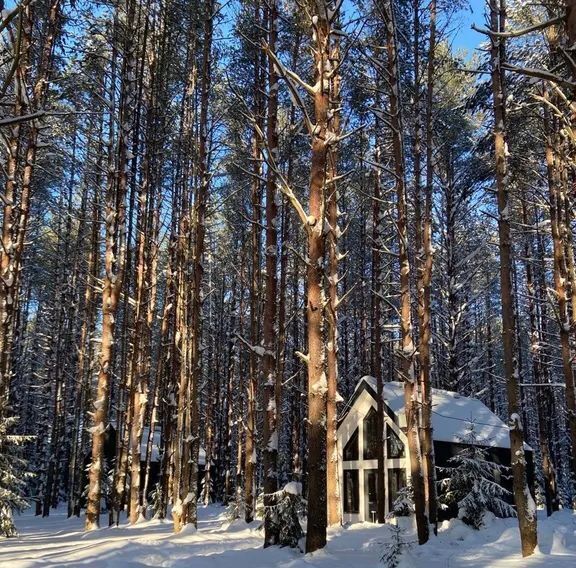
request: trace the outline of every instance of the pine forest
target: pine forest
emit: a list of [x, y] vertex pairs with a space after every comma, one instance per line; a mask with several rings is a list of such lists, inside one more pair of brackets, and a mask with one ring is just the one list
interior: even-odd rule
[[8, 567], [55, 566], [162, 566], [278, 568], [576, 566], [576, 0], [0, 0], [0, 565]]

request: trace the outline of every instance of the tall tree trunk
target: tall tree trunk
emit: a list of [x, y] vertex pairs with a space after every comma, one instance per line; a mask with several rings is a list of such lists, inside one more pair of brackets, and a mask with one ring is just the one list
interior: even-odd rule
[[[130, 521], [133, 525], [147, 513], [143, 507], [145, 495], [142, 489], [141, 461], [142, 436], [148, 408], [150, 369], [150, 355], [153, 318], [155, 311], [155, 270], [157, 261], [155, 247], [158, 213], [155, 209], [156, 180], [154, 159], [157, 152], [157, 144], [155, 136], [156, 112], [157, 57], [154, 43], [148, 45], [149, 33], [154, 39], [154, 30], [149, 31], [149, 15], [144, 13], [145, 22], [142, 40], [143, 44], [142, 57], [147, 54], [149, 78], [142, 78], [141, 92], [145, 95], [147, 107], [146, 118], [145, 145], [143, 149], [142, 170], [142, 178], [138, 192], [136, 238], [137, 261], [136, 265], [135, 311], [134, 318], [135, 322], [132, 358], [132, 371], [133, 375], [130, 428]], [[141, 75], [145, 75], [143, 69]]]
[[[383, 393], [383, 387], [384, 381], [382, 359], [382, 330], [383, 318], [381, 301], [382, 295], [382, 256], [381, 252], [383, 243], [382, 239], [381, 222], [381, 169], [378, 164], [381, 158], [380, 147], [377, 140], [374, 158], [376, 164], [373, 195], [372, 212], [372, 312], [371, 332], [372, 338], [371, 375], [377, 379], [377, 421], [378, 435], [377, 458], [377, 514], [379, 523], [385, 523], [385, 455], [384, 451], [385, 443], [385, 415]], [[375, 137], [378, 138], [378, 122], [377, 120]]]
[[381, 7], [381, 15], [386, 28], [387, 76], [390, 87], [388, 114], [392, 132], [392, 145], [397, 205], [397, 224], [400, 273], [400, 324], [399, 377], [404, 383], [404, 391], [406, 427], [409, 449], [409, 458], [419, 545], [428, 541], [428, 523], [425, 512], [425, 502], [424, 481], [422, 473], [422, 459], [419, 436], [419, 419], [418, 402], [414, 364], [415, 349], [412, 337], [410, 277], [410, 266], [408, 250], [407, 213], [404, 154], [402, 137], [403, 127], [399, 94], [399, 75], [396, 30], [394, 11], [391, 0], [386, 0]]
[[188, 31], [188, 38], [186, 69], [187, 75], [181, 108], [178, 163], [179, 170], [175, 185], [175, 195], [173, 199], [174, 261], [173, 281], [174, 305], [172, 350], [166, 354], [172, 361], [166, 370], [171, 377], [168, 387], [173, 392], [176, 402], [173, 408], [167, 409], [168, 415], [163, 435], [166, 439], [165, 447], [170, 449], [170, 456], [164, 456], [164, 474], [171, 489], [173, 528], [177, 534], [188, 522], [189, 501], [193, 498], [190, 482], [191, 429], [190, 412], [191, 405], [190, 366], [191, 340], [191, 306], [189, 276], [192, 254], [192, 228], [195, 221], [191, 203], [192, 166], [195, 144], [194, 136], [195, 102], [197, 95], [197, 80], [198, 68], [196, 55], [197, 43], [195, 30], [192, 26]]
[[[531, 236], [525, 236], [524, 249], [527, 297], [530, 326], [530, 348], [532, 363], [533, 382], [537, 385], [543, 385], [535, 391], [538, 421], [538, 436], [542, 465], [542, 470], [544, 481], [544, 489], [546, 508], [548, 517], [552, 514], [556, 500], [556, 484], [554, 468], [551, 459], [546, 423], [547, 417], [545, 398], [546, 394], [542, 392], [546, 383], [542, 357], [542, 335], [538, 320], [537, 301], [541, 301], [535, 285], [534, 272], [533, 249]], [[529, 216], [525, 198], [523, 196], [521, 205], [522, 211], [522, 223], [527, 228], [531, 220]]]
[[[505, 38], [491, 37], [491, 72], [493, 96], [495, 158], [495, 170], [498, 198], [498, 223], [500, 262], [500, 274], [502, 317], [502, 334], [504, 357], [504, 366], [508, 404], [511, 457], [511, 464], [513, 476], [513, 490], [519, 525], [522, 551], [524, 557], [532, 554], [537, 544], [536, 509], [527, 484], [524, 436], [519, 395], [518, 374], [516, 354], [516, 331], [512, 282], [512, 249], [510, 223], [511, 208], [508, 183], [507, 146], [506, 138], [505, 77], [502, 65], [505, 61]], [[505, 0], [489, 0], [491, 32], [504, 32], [506, 20]]]
[[562, 234], [562, 194], [565, 190], [560, 172], [565, 166], [555, 149], [557, 143], [555, 131], [556, 125], [550, 125], [548, 116], [545, 110], [545, 123], [548, 127], [546, 146], [546, 158], [548, 177], [549, 199], [549, 205], [554, 261], [553, 265], [555, 290], [557, 301], [558, 325], [560, 340], [562, 368], [566, 389], [566, 402], [570, 441], [572, 452], [572, 471], [576, 473], [576, 400], [574, 370], [572, 364], [572, 351], [570, 343], [570, 320], [567, 288], [568, 278], [567, 262]]
[[134, 90], [135, 54], [134, 36], [135, 0], [128, 0], [124, 33], [124, 54], [121, 78], [120, 122], [118, 145], [118, 157], [116, 165], [110, 159], [106, 194], [105, 243], [105, 273], [103, 281], [102, 302], [102, 334], [96, 399], [93, 403], [94, 407], [92, 433], [92, 458], [89, 473], [89, 482], [86, 518], [86, 530], [98, 529], [99, 523], [102, 477], [104, 473], [104, 439], [108, 421], [108, 413], [111, 367], [113, 363], [115, 322], [124, 277], [127, 241], [126, 228], [126, 207], [125, 200], [127, 192], [129, 167], [132, 159], [130, 152], [135, 91]]
[[212, 77], [212, 47], [214, 16], [214, 0], [205, 0], [203, 6], [203, 39], [202, 70], [200, 84], [200, 103], [198, 157], [198, 184], [195, 198], [194, 227], [194, 244], [192, 266], [191, 328], [192, 336], [190, 358], [190, 434], [192, 438], [190, 452], [190, 497], [184, 517], [188, 523], [197, 526], [197, 499], [198, 461], [200, 445], [199, 430], [199, 385], [201, 377], [202, 290], [206, 226], [206, 214], [210, 189], [211, 174], [209, 170], [210, 162], [210, 133], [209, 112]]
[[[249, 375], [247, 383], [247, 412], [245, 438], [244, 470], [245, 522], [250, 523], [254, 518], [256, 500], [257, 450], [257, 412], [258, 380], [259, 368], [256, 348], [259, 342], [259, 328], [258, 323], [260, 303], [261, 271], [260, 267], [261, 259], [261, 188], [262, 166], [262, 146], [263, 142], [262, 121], [263, 112], [261, 95], [263, 88], [263, 65], [261, 52], [257, 49], [253, 60], [254, 114], [256, 122], [252, 138], [252, 173], [251, 190], [252, 212], [251, 243], [252, 254], [250, 280], [250, 340], [252, 348], [249, 354]], [[254, 7], [254, 21], [262, 27], [261, 4], [257, 0]]]
[[[327, 521], [329, 526], [342, 524], [341, 509], [340, 486], [338, 477], [339, 467], [337, 441], [338, 356], [339, 350], [338, 327], [338, 289], [339, 279], [338, 270], [340, 255], [338, 243], [340, 234], [338, 223], [338, 155], [335, 145], [330, 145], [328, 151], [328, 168], [326, 184], [327, 198], [326, 218], [328, 231], [326, 236], [327, 256], [325, 263], [327, 270], [326, 280], [328, 289], [326, 311], [327, 341], [326, 361], [327, 383], [327, 439], [326, 443], [327, 461]], [[328, 128], [333, 135], [340, 136], [340, 78], [337, 69], [340, 59], [339, 41], [335, 39], [331, 48], [330, 57], [335, 70], [330, 82], [331, 88], [329, 97], [330, 109]]]
[[331, 131], [332, 124], [329, 115], [331, 108], [330, 98], [333, 78], [339, 70], [332, 59], [331, 35], [333, 31], [332, 26], [339, 16], [338, 10], [333, 11], [329, 2], [320, 1], [312, 3], [312, 49], [314, 60], [314, 75], [315, 85], [312, 90], [315, 125], [310, 129], [312, 152], [309, 193], [309, 210], [306, 222], [308, 241], [307, 280], [307, 330], [308, 352], [306, 357], [308, 374], [308, 420], [307, 429], [308, 451], [307, 469], [308, 475], [308, 525], [306, 539], [306, 553], [313, 552], [326, 545], [327, 509], [326, 473], [327, 469], [326, 441], [327, 431], [327, 400], [328, 386], [326, 370], [326, 345], [324, 334], [326, 325], [323, 262], [326, 249], [326, 236], [325, 229], [327, 202], [327, 187], [334, 184], [329, 177], [331, 168], [329, 156], [334, 150], [338, 140], [338, 134]]
[[[277, 255], [278, 197], [276, 175], [273, 167], [268, 167], [266, 183], [266, 238], [265, 242], [266, 274], [265, 299], [263, 318], [263, 376], [264, 380], [263, 401], [265, 412], [263, 432], [264, 498], [265, 514], [265, 527], [264, 548], [279, 543], [280, 533], [278, 523], [273, 522], [273, 511], [271, 507], [275, 504], [273, 494], [278, 490], [278, 413], [280, 402], [281, 381], [277, 371], [276, 348], [278, 306], [277, 301]], [[277, 114], [278, 110], [278, 79], [273, 58], [268, 57], [268, 100], [266, 135], [266, 149], [272, 156], [276, 156], [278, 149]], [[268, 4], [268, 46], [271, 51], [275, 51], [277, 34], [278, 12], [276, 0], [271, 0]]]
[[423, 466], [428, 518], [437, 533], [437, 506], [436, 473], [434, 453], [432, 417], [431, 360], [430, 351], [431, 329], [431, 286], [433, 263], [432, 228], [433, 178], [434, 171], [433, 154], [433, 106], [436, 40], [436, 0], [430, 1], [428, 65], [427, 73], [426, 124], [426, 180], [422, 232], [422, 262], [420, 267], [418, 287], [419, 295], [419, 323], [420, 327], [419, 359], [420, 371], [419, 378], [422, 400], [422, 446]]
[[[86, 421], [84, 401], [90, 386], [90, 376], [92, 356], [92, 338], [97, 307], [94, 298], [95, 283], [98, 276], [99, 254], [99, 194], [101, 179], [99, 173], [96, 178], [95, 188], [92, 205], [89, 248], [86, 272], [86, 283], [84, 291], [84, 300], [82, 324], [77, 349], [77, 370], [73, 435], [73, 441], [69, 472], [70, 493], [69, 500], [68, 516], [80, 516], [80, 501], [82, 490], [81, 484], [82, 474], [84, 469], [83, 454], [84, 447], [83, 442]], [[102, 144], [98, 143], [98, 150], [97, 168], [101, 168]], [[84, 181], [86, 194], [88, 189], [88, 180]], [[100, 134], [101, 136], [103, 120], [101, 121]]]

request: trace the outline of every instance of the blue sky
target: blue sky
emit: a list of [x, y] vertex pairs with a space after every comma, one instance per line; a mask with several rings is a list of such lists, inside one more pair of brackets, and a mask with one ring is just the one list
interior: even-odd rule
[[470, 51], [470, 55], [474, 48], [485, 38], [480, 34], [470, 28], [473, 22], [479, 27], [485, 27], [485, 20], [484, 16], [485, 4], [484, 0], [469, 0], [470, 7], [462, 11], [458, 17], [458, 24], [455, 29], [454, 43], [452, 44], [457, 48], [464, 48]]

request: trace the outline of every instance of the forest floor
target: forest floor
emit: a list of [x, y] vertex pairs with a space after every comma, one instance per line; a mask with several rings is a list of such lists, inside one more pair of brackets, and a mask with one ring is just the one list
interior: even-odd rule
[[[11, 568], [89, 566], [93, 568], [175, 567], [214, 568], [375, 568], [383, 565], [380, 561], [385, 543], [390, 541], [391, 531], [389, 525], [357, 524], [331, 531], [326, 549], [310, 555], [304, 555], [293, 549], [262, 548], [262, 535], [256, 522], [249, 526], [239, 521], [231, 525], [226, 525], [223, 507], [212, 506], [199, 509], [198, 531], [186, 531], [179, 535], [172, 535], [170, 522], [147, 521], [132, 527], [126, 525], [84, 533], [81, 519], [67, 519], [64, 513], [56, 512], [45, 520], [26, 513], [15, 520], [21, 535], [16, 539], [0, 540], [0, 567]], [[490, 568], [521, 567], [572, 568], [576, 567], [576, 514], [563, 510], [549, 519], [541, 518], [539, 524], [539, 551], [528, 559], [522, 559], [519, 553], [519, 538], [515, 519], [492, 519], [484, 530], [475, 531], [454, 520], [443, 524], [438, 536], [422, 547], [412, 546], [404, 555], [401, 566], [408, 568], [439, 568], [443, 567]]]

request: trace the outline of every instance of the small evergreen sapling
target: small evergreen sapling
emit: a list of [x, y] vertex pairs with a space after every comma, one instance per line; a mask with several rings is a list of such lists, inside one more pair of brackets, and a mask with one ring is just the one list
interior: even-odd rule
[[402, 530], [400, 527], [394, 525], [390, 525], [391, 540], [383, 545], [383, 553], [381, 557], [381, 561], [386, 568], [397, 568], [399, 564], [403, 552], [410, 547], [411, 543], [403, 539]]
[[507, 473], [510, 468], [494, 462], [488, 459], [486, 448], [480, 445], [483, 441], [478, 439], [474, 424], [470, 423], [466, 435], [460, 440], [467, 445], [460, 453], [449, 460], [451, 467], [439, 468], [444, 472], [448, 473], [448, 477], [440, 481], [441, 494], [440, 501], [445, 506], [456, 504], [458, 508], [458, 517], [466, 523], [476, 529], [480, 529], [484, 523], [484, 514], [489, 511], [500, 517], [511, 517], [516, 515], [514, 508], [505, 500], [513, 494], [496, 482], [496, 477]]
[[231, 523], [239, 519], [244, 517], [245, 503], [243, 494], [239, 486], [234, 496], [229, 501], [226, 510], [225, 516], [228, 523]]
[[397, 517], [408, 517], [412, 515], [414, 511], [414, 498], [412, 485], [410, 483], [399, 490], [396, 498], [393, 503], [392, 516]]
[[301, 484], [296, 482], [290, 482], [282, 489], [272, 494], [270, 500], [272, 504], [266, 507], [265, 513], [272, 524], [278, 527], [279, 538], [278, 545], [282, 547], [287, 546], [294, 548], [298, 547], [298, 543], [303, 534], [300, 522], [300, 518], [304, 513], [304, 502], [301, 496]]
[[31, 436], [21, 436], [8, 433], [10, 429], [17, 421], [17, 417], [9, 417], [0, 422], [0, 536], [9, 537], [18, 536], [13, 520], [13, 512], [21, 512], [30, 505], [25, 497], [28, 481], [32, 478], [33, 474], [27, 471], [27, 461], [16, 454], [17, 447], [31, 440]]
[[152, 510], [153, 514], [153, 518], [159, 520], [164, 520], [165, 516], [164, 497], [162, 486], [160, 482], [158, 482], [150, 494]]

